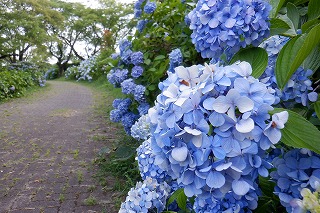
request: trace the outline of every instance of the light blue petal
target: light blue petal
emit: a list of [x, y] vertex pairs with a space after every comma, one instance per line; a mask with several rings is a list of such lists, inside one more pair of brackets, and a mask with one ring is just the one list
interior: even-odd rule
[[247, 112], [252, 110], [254, 106], [254, 103], [250, 98], [246, 97], [243, 97], [239, 98], [235, 100], [235, 104], [238, 108], [241, 113]]
[[219, 113], [223, 113], [227, 112], [230, 107], [230, 105], [227, 101], [227, 98], [224, 96], [219, 96], [218, 98], [214, 100], [211, 106], [213, 110], [214, 110]]
[[225, 23], [225, 25], [227, 28], [231, 28], [235, 25], [236, 21], [236, 19], [230, 18], [228, 18]]
[[221, 173], [217, 172], [213, 172], [211, 171], [208, 176], [206, 180], [206, 184], [211, 188], [221, 188], [225, 183], [225, 178]]
[[242, 196], [248, 193], [250, 189], [250, 186], [246, 181], [242, 180], [234, 180], [232, 183], [232, 188], [235, 194]]
[[223, 115], [224, 114], [216, 113], [218, 112], [214, 112], [209, 116], [209, 120], [211, 124], [215, 127], [217, 127], [223, 125], [225, 121], [225, 119]]
[[236, 129], [241, 133], [248, 133], [254, 129], [254, 121], [250, 118], [246, 119], [241, 119], [236, 125]]
[[206, 99], [205, 99], [203, 103], [203, 107], [208, 110], [213, 110], [213, 103], [215, 99], [216, 98], [208, 98]]
[[212, 18], [209, 22], [209, 27], [214, 28], [216, 28], [219, 24], [219, 20], [215, 18]]
[[182, 162], [186, 160], [188, 153], [188, 149], [185, 147], [182, 147], [178, 148], [174, 148], [171, 153], [171, 155], [173, 158], [175, 160], [179, 162]]

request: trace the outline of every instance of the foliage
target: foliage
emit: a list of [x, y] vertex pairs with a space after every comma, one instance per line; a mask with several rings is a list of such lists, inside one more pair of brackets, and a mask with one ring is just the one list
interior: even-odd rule
[[12, 64], [8, 67], [2, 68], [0, 72], [0, 101], [10, 98], [16, 97], [20, 97], [26, 90], [34, 86], [45, 86], [45, 81], [43, 78], [43, 73], [37, 69], [40, 69], [33, 64], [23, 63], [19, 63], [17, 64]]

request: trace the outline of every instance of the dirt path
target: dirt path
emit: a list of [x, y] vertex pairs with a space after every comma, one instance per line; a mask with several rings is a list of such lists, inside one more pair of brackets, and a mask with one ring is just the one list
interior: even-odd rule
[[[47, 91], [37, 93], [31, 98], [22, 98], [0, 105], [0, 212], [28, 212], [59, 212], [64, 213], [79, 212], [112, 212], [113, 203], [111, 195], [103, 191], [92, 176], [94, 169], [92, 162], [100, 148], [104, 146], [102, 141], [96, 140], [91, 136], [101, 130], [101, 122], [94, 117], [93, 108], [93, 91], [86, 87], [75, 83], [52, 81]], [[107, 129], [104, 131], [113, 131]]]

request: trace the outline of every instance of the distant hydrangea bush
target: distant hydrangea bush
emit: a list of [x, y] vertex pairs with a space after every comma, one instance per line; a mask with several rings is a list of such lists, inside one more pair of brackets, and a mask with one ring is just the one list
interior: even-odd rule
[[269, 17], [269, 12], [271, 11], [271, 7], [267, 1], [261, 0], [227, 0], [223, 1], [209, 0], [199, 0], [197, 3], [196, 8], [188, 14], [188, 18], [190, 21], [190, 28], [193, 32], [191, 36], [192, 41], [195, 45], [197, 51], [200, 52], [203, 58], [213, 58], [218, 59], [222, 54], [226, 54], [227, 57], [231, 57], [235, 53], [242, 47], [245, 47], [249, 45], [258, 46], [264, 38], [268, 37], [270, 28]]
[[[271, 118], [268, 112], [272, 110], [275, 99], [274, 90], [258, 80], [250, 76], [252, 71], [250, 64], [246, 62], [241, 62], [225, 67], [211, 64], [206, 66], [196, 65], [189, 67], [177, 67], [174, 73], [168, 73], [168, 78], [160, 84], [161, 93], [157, 98], [155, 106], [149, 110], [149, 114], [151, 122], [151, 147], [156, 157], [155, 164], [165, 171], [183, 187], [185, 193], [188, 197], [197, 196], [199, 206], [207, 199], [216, 200], [215, 206], [206, 206], [205, 208], [225, 210], [230, 210], [239, 205], [243, 208], [254, 209], [257, 205], [258, 196], [260, 192], [257, 182], [258, 175], [267, 177], [270, 166], [267, 162], [265, 151], [278, 143], [281, 137], [280, 129], [284, 128], [289, 114], [285, 111], [275, 114]], [[228, 202], [231, 208], [225, 208], [222, 202]]]

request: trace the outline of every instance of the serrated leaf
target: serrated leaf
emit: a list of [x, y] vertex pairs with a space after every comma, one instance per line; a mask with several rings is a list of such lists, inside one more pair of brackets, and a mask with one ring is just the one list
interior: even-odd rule
[[317, 19], [320, 15], [320, 1], [318, 0], [310, 0], [308, 6], [308, 11], [307, 16], [308, 14], [308, 20], [310, 20]]
[[317, 116], [320, 120], [320, 101], [318, 101], [314, 103], [314, 108]]
[[303, 68], [306, 69], [310, 69], [314, 71], [315, 72], [320, 66], [320, 45], [319, 45], [317, 46], [316, 46], [305, 60], [303, 63]]
[[165, 56], [163, 55], [159, 55], [157, 56], [156, 56], [154, 60], [157, 61], [155, 60], [160, 60], [165, 59]]
[[300, 14], [299, 11], [295, 5], [289, 2], [287, 5], [287, 14], [288, 18], [292, 21], [294, 29], [296, 30], [294, 31], [298, 30], [299, 22], [300, 18]]
[[279, 54], [276, 62], [275, 73], [278, 85], [280, 89], [283, 89], [286, 84], [292, 75], [298, 68], [302, 63], [308, 56], [314, 48], [316, 46], [320, 43], [320, 24], [316, 25], [309, 33], [303, 34], [292, 39], [283, 47]]
[[270, 36], [275, 35], [281, 34], [284, 33], [290, 29], [290, 26], [284, 21], [280, 19], [276, 18], [272, 18], [270, 21], [271, 26], [270, 27]]
[[297, 148], [306, 148], [320, 154], [320, 143], [319, 145], [320, 132], [315, 126], [303, 117], [300, 115], [292, 111], [286, 109], [276, 108], [270, 113], [272, 114], [284, 111], [287, 111], [289, 114], [289, 118], [285, 126], [286, 127], [281, 130], [282, 135], [281, 140], [284, 144]]
[[272, 9], [270, 13], [270, 18], [273, 18], [277, 16], [275, 15], [277, 15], [279, 11], [282, 7], [286, 1], [287, 0], [270, 0], [270, 3], [272, 7]]
[[266, 51], [262, 48], [256, 47], [250, 47], [252, 48], [243, 49], [236, 53], [230, 62], [231, 64], [237, 61], [245, 61], [251, 64], [252, 68], [252, 76], [256, 78], [260, 77], [262, 75], [266, 68], [268, 64], [268, 55]]

